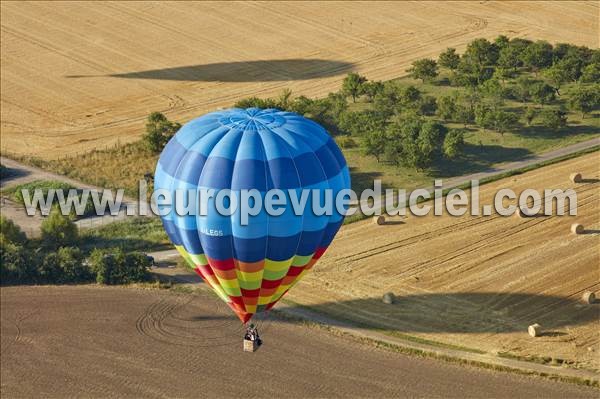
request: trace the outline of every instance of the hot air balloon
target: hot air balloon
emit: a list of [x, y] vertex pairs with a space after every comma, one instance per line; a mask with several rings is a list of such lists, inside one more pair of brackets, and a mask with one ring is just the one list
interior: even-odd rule
[[[254, 314], [267, 311], [312, 268], [329, 246], [343, 221], [344, 215], [335, 206], [330, 215], [318, 215], [310, 208], [313, 200], [324, 200], [325, 189], [330, 189], [334, 199], [341, 190], [350, 188], [349, 170], [340, 149], [322, 126], [297, 114], [273, 109], [242, 109], [234, 108], [206, 114], [185, 124], [166, 145], [159, 159], [155, 172], [154, 189], [173, 194], [178, 190], [213, 190], [217, 195], [226, 189], [231, 197], [225, 197], [224, 204], [239, 201], [241, 190], [257, 190], [263, 202], [269, 190], [280, 189], [284, 194], [285, 205], [278, 207], [280, 214], [274, 216], [264, 209], [249, 217], [247, 224], [241, 223], [239, 211], [229, 214], [217, 213], [215, 197], [207, 199], [205, 215], [197, 209], [194, 215], [179, 215], [174, 205], [159, 205], [164, 227], [171, 241], [187, 262], [235, 313], [243, 323], [248, 322]], [[299, 215], [294, 212], [292, 196], [301, 199], [303, 190], [308, 191], [305, 211]]]

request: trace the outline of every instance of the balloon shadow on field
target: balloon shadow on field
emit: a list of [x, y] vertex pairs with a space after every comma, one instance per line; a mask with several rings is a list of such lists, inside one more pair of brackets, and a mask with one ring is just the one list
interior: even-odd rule
[[[515, 293], [481, 293], [414, 294], [396, 297], [393, 304], [384, 304], [380, 298], [369, 298], [309, 305], [285, 304], [276, 305], [270, 317], [273, 321], [288, 323], [303, 323], [293, 316], [295, 312], [310, 316], [314, 312], [315, 318], [325, 317], [328, 325], [344, 327], [368, 327], [391, 333], [503, 333], [522, 332], [526, 335], [529, 324], [539, 323], [542, 327], [544, 336], [557, 337], [565, 334], [555, 329], [596, 322], [600, 319], [600, 307], [598, 302], [588, 305], [571, 298], [557, 296]], [[213, 320], [230, 319], [236, 317], [221, 314], [212, 316]], [[211, 315], [202, 315], [203, 320], [211, 320]], [[291, 311], [277, 311], [278, 307], [285, 307]]]
[[66, 78], [111, 77], [129, 79], [142, 79], [182, 81], [227, 82], [258, 82], [303, 80], [330, 77], [350, 72], [354, 64], [350, 62], [319, 59], [281, 59], [277, 60], [264, 60], [229, 62], [224, 62], [183, 66], [142, 71], [118, 73], [106, 75], [67, 75]]

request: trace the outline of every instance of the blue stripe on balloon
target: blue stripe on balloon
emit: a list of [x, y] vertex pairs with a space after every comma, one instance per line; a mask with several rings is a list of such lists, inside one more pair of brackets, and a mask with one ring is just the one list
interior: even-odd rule
[[208, 118], [204, 117], [198, 118], [184, 125], [175, 136], [179, 144], [188, 150], [193, 144], [206, 135], [222, 127], [220, 123], [215, 119], [211, 118]]
[[329, 146], [324, 145], [315, 152], [315, 154], [319, 160], [327, 177], [327, 178], [331, 178], [339, 173], [343, 166], [339, 164], [337, 160], [330, 150]]
[[[210, 257], [217, 260], [227, 260], [233, 258], [243, 262], [258, 262], [266, 258], [275, 261], [283, 261], [289, 259], [298, 253], [299, 243], [301, 237], [301, 233], [287, 237], [275, 237], [271, 236], [254, 239], [246, 239], [228, 236], [216, 236], [200, 233], [200, 240], [205, 253]], [[320, 240], [322, 233], [313, 237], [312, 241], [305, 239], [305, 243], [313, 247], [312, 253]]]
[[339, 220], [341, 221], [333, 222], [328, 224], [325, 230], [320, 245], [319, 243], [319, 247], [326, 247], [330, 245], [334, 238], [337, 232], [343, 223], [343, 220]]
[[164, 149], [159, 159], [159, 163], [164, 171], [171, 176], [175, 176], [178, 167], [187, 150], [184, 146], [180, 144], [176, 138], [172, 138], [167, 144]]
[[164, 218], [162, 218], [162, 220], [163, 226], [169, 238], [174, 245], [182, 245], [182, 240], [181, 240], [178, 228], [174, 225], [172, 221]]
[[329, 149], [336, 159], [340, 168], [342, 168], [346, 165], [346, 161], [342, 153], [337, 145], [334, 140], [330, 138], [326, 144], [326, 145]]

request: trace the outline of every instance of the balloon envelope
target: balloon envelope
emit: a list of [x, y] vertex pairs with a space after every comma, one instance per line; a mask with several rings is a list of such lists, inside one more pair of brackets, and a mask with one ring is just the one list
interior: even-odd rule
[[[244, 109], [230, 109], [211, 113], [186, 123], [169, 142], [160, 156], [155, 173], [154, 189], [183, 200], [171, 205], [159, 205], [163, 224], [172, 242], [188, 263], [235, 312], [245, 323], [256, 313], [268, 310], [310, 269], [329, 246], [343, 221], [343, 215], [335, 205], [336, 194], [350, 187], [349, 171], [341, 151], [325, 129], [316, 123], [294, 113], [270, 109]], [[241, 205], [243, 192], [251, 189], [255, 196], [248, 201], [252, 206], [264, 205], [269, 192], [280, 189], [271, 209], [259, 206], [243, 221]], [[325, 205], [327, 188], [331, 191], [333, 206], [332, 213], [321, 215], [313, 212], [313, 200]], [[180, 192], [199, 193], [205, 211], [200, 210], [196, 200]], [[296, 215], [293, 196], [304, 211]], [[181, 212], [186, 206], [193, 210], [192, 215]], [[220, 193], [222, 207], [218, 210]], [[213, 196], [203, 196], [213, 190]]]

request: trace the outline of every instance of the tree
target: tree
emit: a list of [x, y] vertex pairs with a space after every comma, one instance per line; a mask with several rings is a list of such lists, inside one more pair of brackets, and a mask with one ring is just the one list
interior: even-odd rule
[[460, 56], [456, 52], [456, 48], [448, 48], [440, 54], [438, 61], [439, 65], [443, 67], [447, 68], [451, 70], [457, 70], [460, 60]]
[[399, 105], [404, 94], [404, 88], [395, 82], [394, 81], [384, 82], [383, 90], [375, 95], [374, 100], [374, 109], [379, 112], [387, 118], [395, 113]]
[[288, 110], [292, 102], [292, 90], [288, 88], [284, 88], [277, 99], [278, 107], [284, 110]]
[[15, 244], [22, 245], [26, 243], [27, 239], [25, 235], [17, 225], [11, 220], [1, 215], [0, 216], [0, 241], [7, 241]]
[[523, 51], [524, 47], [519, 44], [517, 45], [510, 41], [509, 45], [500, 49], [499, 56], [497, 64], [501, 67], [507, 69], [511, 69], [516, 73], [517, 68], [522, 65], [521, 55]]
[[368, 81], [364, 83], [363, 84], [363, 91], [364, 93], [367, 97], [371, 103], [377, 94], [382, 92], [384, 86], [383, 82], [379, 81]]
[[234, 107], [239, 108], [259, 108], [263, 109], [274, 108], [279, 108], [279, 104], [275, 99], [269, 98], [264, 99], [260, 98], [254, 96], [254, 97], [245, 98], [238, 101], [234, 104]]
[[47, 283], [56, 283], [60, 282], [61, 272], [60, 264], [58, 254], [55, 252], [49, 252], [43, 259], [38, 268], [38, 272], [39, 278], [42, 282]]
[[434, 156], [440, 149], [444, 140], [447, 130], [444, 126], [436, 122], [431, 121], [427, 121], [422, 124], [416, 143], [415, 152], [412, 154], [408, 154], [406, 161], [418, 170], [427, 168], [431, 165]]
[[485, 130], [493, 127], [492, 111], [488, 106], [484, 104], [479, 104], [475, 109], [475, 120], [476, 124]]
[[92, 279], [91, 270], [84, 263], [84, 258], [80, 249], [72, 247], [63, 247], [58, 250], [57, 255], [61, 273], [59, 283], [71, 283], [88, 281]]
[[364, 155], [370, 156], [374, 156], [379, 163], [381, 158], [384, 153], [387, 142], [387, 139], [384, 130], [373, 130], [368, 133], [365, 137], [364, 146], [363, 151]]
[[498, 48], [495, 43], [491, 43], [486, 39], [480, 38], [472, 41], [468, 44], [465, 52], [463, 57], [467, 58], [471, 60], [477, 64], [482, 67], [493, 66], [497, 64], [499, 53]]
[[543, 82], [535, 82], [530, 88], [531, 97], [532, 97], [534, 101], [542, 106], [546, 104], [551, 103], [555, 98], [556, 89], [549, 85]]
[[600, 83], [600, 62], [595, 62], [586, 66], [583, 70], [580, 78], [581, 82], [588, 83]]
[[469, 124], [475, 122], [475, 115], [474, 110], [470, 107], [461, 104], [457, 104], [453, 118], [457, 122], [462, 123], [465, 127]]
[[438, 75], [437, 66], [437, 62], [432, 59], [427, 59], [426, 58], [417, 60], [412, 63], [412, 67], [406, 71], [409, 72], [414, 79], [420, 79], [424, 82], [429, 81], [434, 78]]
[[513, 113], [500, 110], [493, 110], [491, 118], [494, 130], [502, 134], [507, 131], [513, 129], [516, 125], [518, 121], [517, 115]]
[[600, 84], [596, 84], [590, 87], [579, 85], [569, 93], [570, 95], [568, 104], [571, 109], [582, 113], [582, 119], [589, 113], [596, 109], [600, 109]]
[[522, 60], [523, 54], [532, 43], [530, 40], [518, 38], [513, 38], [508, 43], [508, 45], [498, 45], [499, 51], [497, 65], [502, 68], [508, 70], [512, 70], [513, 73], [516, 73], [518, 68], [524, 65]]
[[567, 83], [570, 79], [570, 75], [563, 61], [559, 61], [544, 71], [544, 75], [547, 80], [551, 83], [556, 90], [556, 94], [560, 95], [559, 91], [562, 84]]
[[147, 120], [146, 129], [146, 133], [143, 138], [146, 145], [149, 150], [154, 153], [160, 153], [166, 144], [181, 127], [180, 123], [174, 123], [170, 121], [161, 113], [157, 112], [152, 112]]
[[44, 244], [46, 246], [53, 249], [57, 249], [62, 246], [67, 246], [74, 243], [78, 237], [78, 230], [77, 225], [73, 222], [69, 216], [62, 215], [59, 208], [56, 207], [51, 210], [49, 217], [45, 218], [41, 225], [41, 237]]
[[517, 96], [521, 102], [528, 102], [531, 97], [531, 89], [533, 85], [539, 82], [531, 79], [525, 76], [522, 76], [517, 79], [515, 91]]
[[506, 131], [512, 129], [516, 124], [519, 118], [513, 113], [498, 109], [494, 110], [486, 105], [479, 105], [475, 111], [475, 120], [478, 125], [484, 129], [491, 129], [502, 134]]
[[557, 130], [566, 126], [567, 124], [567, 116], [565, 110], [555, 109], [548, 109], [540, 112], [540, 117], [542, 125], [553, 130]]
[[470, 87], [475, 87], [491, 77], [493, 74], [493, 67], [489, 66], [483, 62], [479, 62], [475, 56], [468, 56], [465, 54], [461, 59], [457, 70], [452, 79], [460, 85]]
[[537, 114], [537, 111], [532, 107], [528, 107], [525, 111], [524, 116], [528, 126], [530, 126]]
[[4, 284], [9, 283], [21, 283], [34, 281], [37, 276], [34, 259], [31, 255], [31, 251], [27, 248], [17, 243], [11, 242], [6, 239], [0, 240], [0, 279]]
[[356, 98], [363, 92], [363, 84], [367, 81], [366, 77], [360, 75], [356, 73], [349, 73], [344, 79], [342, 85], [342, 89], [344, 93], [351, 96], [354, 102], [356, 102]]
[[443, 146], [443, 153], [445, 157], [449, 159], [453, 159], [461, 155], [464, 145], [464, 130], [460, 129], [450, 129], [444, 139]]
[[509, 46], [510, 42], [509, 38], [507, 36], [503, 35], [499, 35], [494, 41], [494, 43], [499, 50], [501, 50], [504, 48]]
[[147, 280], [148, 276], [148, 269], [151, 265], [146, 255], [137, 252], [125, 253], [121, 248], [115, 248], [102, 251], [97, 249], [93, 251], [89, 259], [91, 269], [96, 275], [96, 281], [101, 284], [113, 285], [114, 284], [125, 284]]
[[385, 130], [386, 118], [379, 112], [372, 110], [365, 110], [358, 112], [346, 112], [341, 115], [339, 119], [339, 127], [343, 133], [349, 133], [354, 136], [363, 136], [373, 131], [381, 131]]
[[498, 103], [502, 100], [503, 94], [503, 87], [499, 80], [493, 78], [484, 82], [481, 87], [482, 92], [488, 96], [493, 99]]
[[446, 121], [450, 121], [455, 117], [456, 107], [456, 99], [451, 96], [441, 96], [437, 102], [437, 116]]
[[330, 105], [329, 110], [329, 115], [330, 113], [337, 122], [341, 115], [347, 110], [348, 106], [345, 94], [339, 93], [329, 93], [327, 99], [327, 100]]
[[441, 149], [447, 130], [444, 126], [436, 122], [422, 119], [413, 115], [410, 115], [402, 119], [398, 119], [389, 125], [387, 133], [387, 142], [384, 152], [386, 159], [396, 164], [400, 164], [422, 170], [430, 166], [435, 156], [441, 152]]
[[551, 44], [545, 41], [540, 40], [528, 46], [525, 50], [522, 55], [522, 60], [524, 65], [528, 67], [535, 72], [537, 77], [537, 73], [540, 69], [545, 68], [551, 65], [553, 60], [553, 49]]

